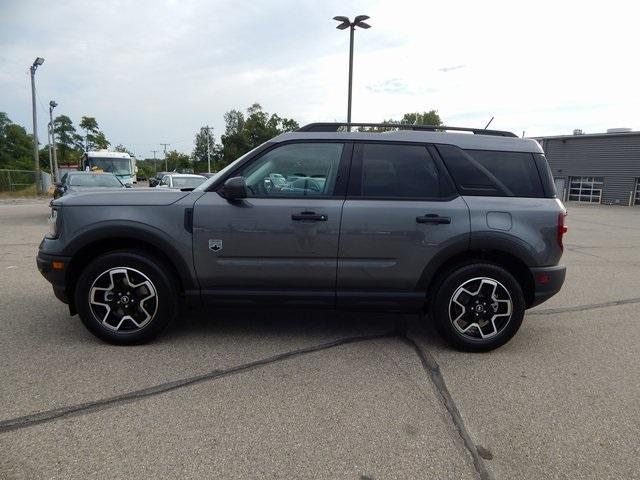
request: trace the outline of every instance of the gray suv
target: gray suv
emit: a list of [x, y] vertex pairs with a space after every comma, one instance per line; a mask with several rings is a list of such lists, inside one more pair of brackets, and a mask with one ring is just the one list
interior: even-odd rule
[[173, 191], [134, 189], [116, 195], [100, 192], [67, 196], [52, 201], [51, 231], [41, 242], [37, 259], [39, 270], [53, 285], [54, 294], [99, 338], [117, 344], [142, 343], [160, 334], [182, 306], [271, 305], [426, 312], [444, 338], [456, 348], [475, 351], [490, 350], [507, 342], [521, 325], [525, 311], [558, 293], [565, 278], [565, 267], [560, 265], [566, 211], [556, 194], [550, 170], [538, 142], [500, 131], [408, 125], [357, 124], [376, 131], [347, 132], [344, 124], [315, 123], [278, 136], [246, 154], [196, 188]]

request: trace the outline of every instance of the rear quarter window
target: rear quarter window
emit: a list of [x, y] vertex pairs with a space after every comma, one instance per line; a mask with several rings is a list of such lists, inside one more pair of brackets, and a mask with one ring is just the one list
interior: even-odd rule
[[474, 158], [477, 162], [488, 170], [509, 189], [514, 196], [527, 197], [543, 197], [544, 195], [541, 182], [532, 153], [467, 150], [467, 153]]
[[466, 195], [530, 197], [544, 197], [545, 195], [533, 154], [529, 153], [480, 150], [462, 150], [457, 147], [439, 144], [438, 149], [445, 163], [456, 183], [461, 194]]

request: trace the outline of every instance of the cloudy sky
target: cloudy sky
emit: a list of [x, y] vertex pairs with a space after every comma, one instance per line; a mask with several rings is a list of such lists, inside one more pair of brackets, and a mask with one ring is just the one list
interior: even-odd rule
[[44, 134], [49, 99], [59, 102], [57, 112], [69, 115], [76, 124], [82, 115], [94, 115], [112, 144], [123, 143], [142, 158], [165, 142], [180, 151], [191, 152], [194, 134], [203, 124], [213, 125], [216, 138], [224, 129], [223, 112], [233, 108], [243, 109], [258, 101], [267, 110], [301, 122], [345, 120], [348, 53], [348, 31], [337, 31], [332, 16], [368, 14], [372, 29], [356, 31], [353, 121], [375, 121], [399, 117], [405, 112], [437, 109], [447, 124], [481, 127], [494, 115], [493, 127], [530, 135], [567, 134], [577, 127], [591, 133], [613, 127], [640, 128], [640, 63], [637, 58], [640, 9], [634, 2], [600, 1], [433, 1], [247, 0], [63, 1], [0, 0], [0, 109], [31, 132], [29, 66], [37, 55], [47, 59], [37, 73], [39, 129]]

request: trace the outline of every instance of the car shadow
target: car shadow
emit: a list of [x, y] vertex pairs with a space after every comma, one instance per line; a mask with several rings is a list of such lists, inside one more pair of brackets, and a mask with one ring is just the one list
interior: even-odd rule
[[411, 315], [404, 315], [396, 313], [359, 312], [281, 308], [253, 308], [245, 307], [216, 309], [210, 312], [198, 311], [181, 313], [167, 329], [159, 340], [173, 342], [192, 337], [223, 335], [225, 336], [260, 335], [267, 337], [281, 336], [328, 337], [343, 337], [361, 335], [381, 334], [396, 331], [403, 327]]
[[210, 339], [225, 339], [231, 341], [242, 341], [243, 337], [263, 337], [265, 342], [280, 339], [302, 340], [318, 344], [337, 339], [388, 334], [392, 337], [410, 335], [419, 340], [426, 347], [449, 348], [440, 338], [427, 317], [422, 315], [390, 312], [356, 311], [280, 308], [262, 308], [244, 307], [242, 308], [219, 308], [210, 312], [196, 311], [181, 313], [167, 329], [154, 343], [173, 344], [187, 343], [192, 341], [201, 342]]

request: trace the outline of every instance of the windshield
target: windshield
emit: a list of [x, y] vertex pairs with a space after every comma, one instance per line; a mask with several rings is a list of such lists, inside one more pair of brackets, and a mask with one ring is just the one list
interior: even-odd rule
[[181, 177], [173, 176], [173, 188], [195, 188], [201, 184], [205, 181], [205, 177]]
[[124, 186], [115, 175], [103, 174], [78, 174], [70, 176], [69, 185], [72, 186], [101, 187], [113, 187], [118, 188]]
[[130, 159], [124, 158], [108, 158], [91, 157], [87, 160], [91, 171], [101, 171], [111, 173], [118, 175], [131, 175], [131, 164]]

